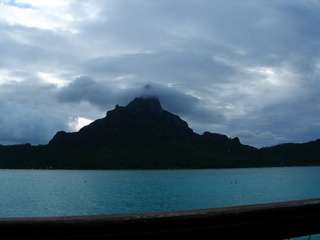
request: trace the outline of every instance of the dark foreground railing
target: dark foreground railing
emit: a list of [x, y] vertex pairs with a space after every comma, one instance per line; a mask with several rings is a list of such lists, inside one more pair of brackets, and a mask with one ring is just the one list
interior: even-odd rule
[[149, 213], [83, 216], [61, 217], [17, 218], [0, 218], [0, 239], [116, 239], [130, 239], [134, 237], [137, 239], [152, 239], [152, 237], [180, 237], [191, 237], [201, 239], [261, 239], [282, 239], [320, 233], [320, 199], [307, 200], [242, 206], [205, 209]]

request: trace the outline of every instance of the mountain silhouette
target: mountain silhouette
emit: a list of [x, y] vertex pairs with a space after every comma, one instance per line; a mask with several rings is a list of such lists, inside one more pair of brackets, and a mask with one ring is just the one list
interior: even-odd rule
[[319, 165], [320, 140], [304, 144], [285, 144], [273, 147], [260, 149], [241, 144], [239, 138], [229, 138], [223, 134], [205, 132], [201, 135], [194, 132], [185, 121], [178, 116], [163, 109], [157, 97], [137, 97], [125, 107], [116, 105], [115, 109], [108, 111], [105, 117], [97, 120], [84, 127], [77, 132], [69, 133], [63, 131], [57, 132], [47, 145], [30, 146], [30, 144], [7, 146], [0, 146], [0, 168], [42, 168], [65, 169], [162, 169], [185, 168], [219, 168], [242, 167], [286, 166], [299, 165]]
[[136, 98], [125, 107], [117, 106], [114, 110], [108, 111], [106, 117], [95, 121], [89, 125], [82, 128], [79, 132], [73, 133], [67, 133], [63, 131], [57, 133], [49, 143], [51, 145], [89, 145], [100, 146], [108, 144], [117, 144], [129, 147], [135, 146], [137, 147], [146, 144], [155, 139], [168, 137], [177, 140], [182, 140], [194, 135], [193, 131], [189, 128], [187, 123], [179, 118], [180, 117], [162, 109], [160, 102], [157, 98]]

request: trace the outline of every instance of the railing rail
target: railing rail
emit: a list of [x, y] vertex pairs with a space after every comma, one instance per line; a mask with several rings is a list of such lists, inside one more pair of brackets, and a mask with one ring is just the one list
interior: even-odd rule
[[320, 233], [320, 199], [311, 199], [307, 200], [273, 203], [230, 207], [176, 211], [130, 214], [97, 215], [89, 216], [45, 217], [17, 218], [0, 218], [0, 239], [116, 239], [129, 239], [129, 237], [139, 237], [139, 239], [150, 239], [153, 237], [189, 237], [206, 238], [209, 236], [213, 239], [269, 239], [283, 239], [313, 234]]

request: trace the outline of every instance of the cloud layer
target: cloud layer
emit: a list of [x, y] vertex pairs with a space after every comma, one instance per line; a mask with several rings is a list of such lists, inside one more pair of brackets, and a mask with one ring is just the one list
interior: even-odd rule
[[145, 94], [145, 86], [150, 85], [149, 91], [158, 96], [164, 108], [184, 118], [195, 131], [201, 133], [206, 130], [226, 134], [231, 137], [238, 136], [243, 143], [259, 147], [288, 142], [304, 142], [320, 138], [319, 100], [320, 54], [320, 32], [318, 26], [320, 22], [320, 3], [316, 1], [279, 0], [265, 1], [236, 1], [232, 0], [202, 1], [189, 0], [161, 1], [64, 0], [54, 1], [22, 0], [1, 0], [0, 5], [0, 101], [0, 144], [12, 144], [30, 142], [34, 144], [47, 143], [57, 130], [75, 131], [85, 122], [104, 117], [106, 111], [112, 109], [116, 104], [125, 105], [135, 97]]

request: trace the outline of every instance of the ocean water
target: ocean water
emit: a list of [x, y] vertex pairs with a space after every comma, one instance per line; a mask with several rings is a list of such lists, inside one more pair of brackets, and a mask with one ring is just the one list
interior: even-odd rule
[[65, 216], [147, 212], [192, 209], [220, 207], [284, 201], [320, 198], [320, 167], [289, 167], [287, 168], [266, 168], [232, 169], [177, 170], [0, 170], [0, 217]]

